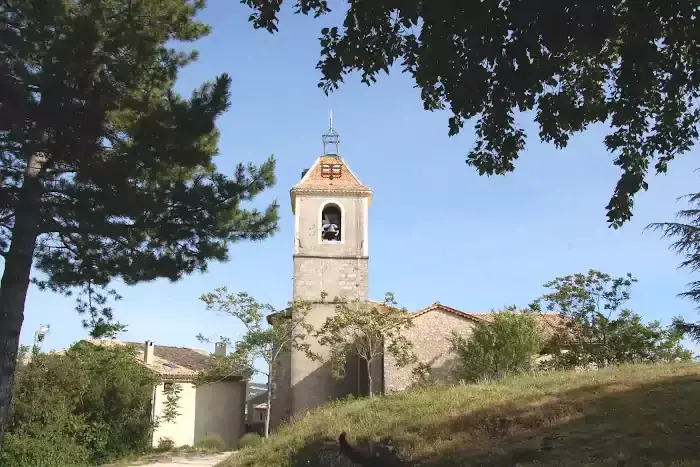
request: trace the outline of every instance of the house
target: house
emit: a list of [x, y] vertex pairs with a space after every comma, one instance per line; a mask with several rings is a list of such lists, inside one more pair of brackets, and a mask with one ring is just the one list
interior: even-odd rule
[[[302, 171], [300, 181], [290, 189], [291, 206], [294, 222], [293, 261], [294, 265], [293, 299], [312, 302], [307, 322], [317, 328], [336, 311], [332, 300], [320, 301], [323, 292], [328, 298], [339, 297], [349, 300], [368, 301], [369, 223], [369, 210], [373, 197], [372, 189], [362, 183], [339, 153], [339, 134], [331, 127], [322, 137], [323, 152], [310, 168]], [[316, 407], [332, 399], [351, 395], [362, 396], [368, 393], [368, 376], [366, 366], [357, 356], [346, 361], [345, 376], [342, 380], [334, 380], [328, 364], [308, 358], [304, 352], [293, 349], [280, 357], [273, 379], [271, 418], [271, 427], [275, 427], [293, 415]], [[448, 340], [455, 331], [467, 336], [478, 322], [490, 320], [492, 315], [464, 312], [437, 302], [411, 314], [414, 324], [407, 336], [414, 344], [420, 363], [428, 365], [433, 377], [446, 383], [451, 382], [454, 359]], [[372, 379], [379, 393], [404, 390], [412, 384], [412, 367], [397, 369], [389, 357], [372, 366]], [[263, 400], [249, 401], [248, 419], [255, 418], [255, 410], [263, 410]], [[557, 326], [559, 316], [542, 314], [540, 320], [543, 326]], [[308, 338], [311, 350], [323, 356], [328, 352], [312, 338]]]
[[255, 432], [260, 434], [264, 434], [264, 427], [267, 404], [267, 385], [258, 383], [249, 383], [249, 387], [247, 397], [245, 415], [246, 413], [245, 432]]
[[260, 434], [264, 434], [265, 417], [267, 412], [267, 391], [265, 391], [248, 400], [246, 403], [247, 406], [246, 411], [246, 432], [255, 432]]
[[[158, 375], [161, 381], [153, 390], [152, 416], [155, 421], [161, 418], [166, 405], [168, 390], [176, 384], [180, 389], [177, 407], [178, 414], [173, 421], [159, 423], [153, 433], [152, 443], [155, 448], [162, 440], [170, 439], [176, 447], [188, 445], [193, 446], [207, 436], [220, 436], [229, 450], [235, 449], [240, 438], [244, 433], [244, 417], [247, 386], [245, 380], [238, 376], [233, 375], [208, 383], [195, 385], [196, 379], [201, 372], [211, 368], [213, 357], [209, 352], [197, 349], [157, 345], [150, 341], [141, 344], [107, 339], [91, 339], [87, 341], [97, 345], [134, 345], [138, 350], [136, 356], [137, 360]], [[226, 344], [218, 343], [215, 349], [214, 355], [226, 355]]]

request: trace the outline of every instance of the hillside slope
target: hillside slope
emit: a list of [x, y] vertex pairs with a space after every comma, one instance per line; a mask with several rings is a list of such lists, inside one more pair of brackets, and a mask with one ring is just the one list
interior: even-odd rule
[[351, 443], [369, 439], [390, 443], [409, 465], [441, 465], [445, 466], [496, 465], [700, 465], [700, 365], [695, 364], [651, 365], [626, 366], [587, 373], [552, 373], [535, 376], [523, 376], [496, 383], [450, 388], [417, 389], [404, 394], [331, 403], [284, 427], [268, 442], [260, 446], [243, 449], [222, 463], [221, 467], [305, 465], [332, 465], [326, 461], [313, 461], [320, 449], [336, 449], [334, 441], [345, 430]]

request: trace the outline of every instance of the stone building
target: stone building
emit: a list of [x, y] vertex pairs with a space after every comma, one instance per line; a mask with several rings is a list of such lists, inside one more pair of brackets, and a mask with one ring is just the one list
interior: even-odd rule
[[[368, 270], [369, 254], [368, 215], [373, 193], [353, 172], [339, 153], [339, 138], [331, 124], [331, 128], [323, 137], [323, 153], [310, 168], [302, 171], [301, 180], [290, 190], [292, 210], [295, 224], [293, 253], [294, 271], [293, 300], [313, 301], [313, 307], [307, 318], [308, 323], [318, 328], [334, 311], [333, 297], [368, 300]], [[345, 378], [339, 381], [333, 379], [328, 365], [311, 360], [301, 351], [294, 350], [281, 357], [272, 385], [273, 399], [270, 424], [273, 428], [292, 415], [318, 406], [332, 399], [352, 395], [367, 395], [368, 381], [366, 366], [358, 357], [346, 362]], [[467, 336], [478, 321], [489, 320], [490, 315], [468, 313], [437, 303], [411, 314], [414, 324], [407, 335], [413, 343], [419, 362], [430, 366], [432, 376], [447, 383], [451, 381], [454, 358], [450, 350], [449, 340], [453, 330]], [[391, 358], [387, 356], [386, 360], [373, 365], [373, 385], [380, 392], [404, 390], [412, 385], [412, 367], [396, 368]], [[325, 349], [310, 338], [312, 350], [324, 356]], [[326, 300], [321, 302], [321, 292], [328, 294]]]

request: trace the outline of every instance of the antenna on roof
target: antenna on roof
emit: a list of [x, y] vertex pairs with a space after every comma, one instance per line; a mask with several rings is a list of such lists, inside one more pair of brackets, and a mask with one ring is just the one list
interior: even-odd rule
[[339, 135], [333, 128], [333, 122], [332, 109], [329, 113], [329, 128], [327, 132], [322, 135], [323, 151], [324, 155], [339, 155]]

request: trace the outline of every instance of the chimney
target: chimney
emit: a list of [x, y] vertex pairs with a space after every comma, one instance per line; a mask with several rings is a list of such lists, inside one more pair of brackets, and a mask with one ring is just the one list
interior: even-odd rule
[[215, 344], [215, 348], [214, 355], [217, 356], [225, 357], [227, 352], [227, 347], [225, 342], [219, 342]]
[[144, 363], [147, 364], [152, 364], [154, 359], [154, 345], [152, 341], [146, 341], [144, 347]]
[[303, 178], [310, 169], [307, 168], [307, 169], [302, 170], [301, 176], [302, 180]]

